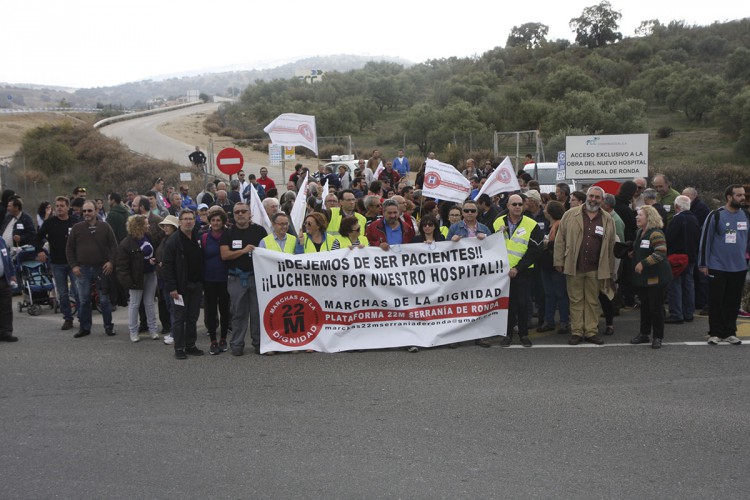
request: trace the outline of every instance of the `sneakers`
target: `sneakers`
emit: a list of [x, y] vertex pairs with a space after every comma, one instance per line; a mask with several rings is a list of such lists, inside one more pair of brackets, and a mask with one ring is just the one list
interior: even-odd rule
[[500, 344], [501, 347], [509, 347], [512, 343], [512, 337], [508, 335], [507, 335], [501, 339]]
[[75, 338], [81, 338], [90, 335], [90, 330], [84, 330], [82, 329], [72, 336]]
[[204, 355], [204, 351], [195, 346], [193, 346], [185, 349], [186, 354], [194, 356], [200, 356]]
[[130, 337], [131, 342], [138, 342], [140, 341], [139, 334], [137, 333], [132, 333], [131, 332]]
[[155, 332], [150, 333], [151, 340], [156, 340], [160, 339], [160, 337], [159, 333]]
[[734, 345], [738, 345], [742, 343], [742, 341], [737, 337], [733, 335], [723, 339], [723, 340], [728, 343]]
[[108, 336], [114, 336], [116, 333], [113, 325], [109, 325], [111, 326], [105, 326], [105, 334]]
[[169, 345], [173, 344], [174, 343], [174, 339], [173, 338], [169, 333], [162, 338], [164, 344]]
[[183, 360], [187, 359], [187, 356], [185, 351], [183, 350], [175, 350], [175, 358], [179, 360]]
[[708, 344], [711, 345], [718, 345], [721, 341], [722, 340], [715, 336], [710, 336], [707, 341]]
[[215, 342], [212, 342], [210, 346], [209, 353], [211, 355], [216, 355], [221, 353], [222, 352], [219, 347], [218, 343], [214, 341]]
[[741, 308], [738, 312], [738, 316], [741, 317], [750, 318], [750, 312], [745, 311], [742, 309]]
[[530, 347], [532, 346], [532, 342], [530, 340], [528, 336], [523, 336], [521, 337], [520, 338], [521, 344], [525, 347]]
[[634, 337], [630, 340], [631, 345], [632, 344], [640, 344], [649, 343], [650, 339], [648, 335], [638, 335]]
[[221, 339], [219, 342], [219, 348], [221, 352], [227, 352], [228, 348], [227, 343], [225, 339]]
[[61, 328], [63, 331], [69, 330], [73, 328], [73, 320], [65, 320]]

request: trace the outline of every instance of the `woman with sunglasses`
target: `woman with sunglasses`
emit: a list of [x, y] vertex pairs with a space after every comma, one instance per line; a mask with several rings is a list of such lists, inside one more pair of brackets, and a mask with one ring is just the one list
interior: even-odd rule
[[335, 237], [326, 232], [327, 224], [326, 218], [322, 213], [314, 212], [306, 216], [303, 228], [299, 233], [298, 240], [295, 251], [296, 254], [307, 253], [312, 253], [332, 250]]
[[437, 227], [437, 220], [432, 214], [425, 214], [420, 220], [418, 225], [420, 233], [413, 238], [412, 243], [424, 243], [431, 244], [437, 241], [445, 241], [445, 237]]
[[361, 228], [360, 223], [357, 217], [346, 217], [341, 220], [339, 235], [334, 238], [334, 241], [331, 249], [336, 250], [342, 248], [347, 248], [351, 249], [356, 248], [363, 248], [369, 246], [369, 242], [366, 237], [360, 233]]

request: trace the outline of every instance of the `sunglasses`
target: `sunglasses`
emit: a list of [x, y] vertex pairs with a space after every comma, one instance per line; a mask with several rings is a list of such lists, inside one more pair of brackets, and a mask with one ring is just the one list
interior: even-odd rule
[[435, 225], [434, 223], [430, 222], [425, 222], [424, 224], [423, 222], [423, 227], [434, 227]]
[[91, 213], [95, 211], [96, 210], [90, 209], [83, 209], [82, 212], [87, 213]]
[[509, 203], [510, 206], [518, 207], [523, 206], [523, 203]]
[[476, 213], [477, 211], [477, 209], [463, 209], [463, 212], [466, 213]]
[[246, 209], [239, 209], [241, 210], [236, 210], [235, 209], [234, 214], [242, 214], [247, 213], [250, 211]]

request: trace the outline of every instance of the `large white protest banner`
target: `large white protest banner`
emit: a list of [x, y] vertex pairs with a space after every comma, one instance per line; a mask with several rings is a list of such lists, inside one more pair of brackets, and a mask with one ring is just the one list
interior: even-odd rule
[[482, 240], [472, 238], [428, 244], [393, 245], [387, 253], [377, 247], [346, 249], [311, 254], [291, 255], [259, 248], [254, 251], [253, 257], [261, 323], [261, 352], [309, 349], [325, 352], [410, 346], [437, 346], [506, 333], [509, 286], [507, 254], [503, 235], [497, 233]]
[[491, 174], [475, 197], [476, 200], [480, 195], [486, 193], [489, 197], [502, 192], [511, 192], [520, 191], [520, 186], [509, 157], [506, 157]]
[[427, 159], [426, 164], [422, 194], [423, 196], [443, 200], [452, 201], [460, 203], [467, 199], [471, 191], [471, 184], [456, 168], [449, 164], [443, 163], [437, 160]]
[[301, 146], [306, 147], [318, 155], [316, 125], [314, 116], [291, 113], [285, 113], [280, 115], [263, 129], [270, 137], [273, 144], [285, 146]]

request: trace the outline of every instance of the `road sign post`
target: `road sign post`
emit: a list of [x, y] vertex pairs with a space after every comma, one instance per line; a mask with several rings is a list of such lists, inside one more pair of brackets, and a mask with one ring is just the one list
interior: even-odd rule
[[226, 148], [219, 152], [216, 158], [216, 163], [219, 170], [225, 174], [230, 176], [237, 174], [242, 168], [244, 164], [244, 159], [240, 151], [234, 148]]

